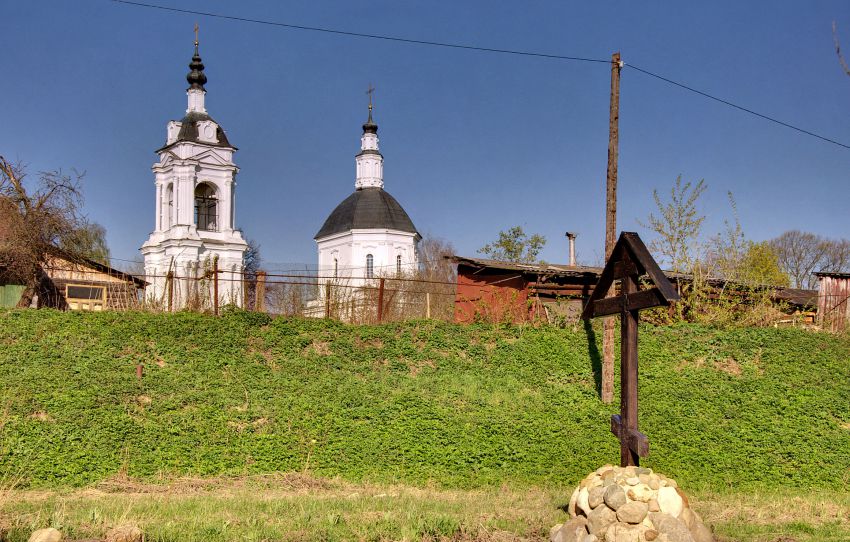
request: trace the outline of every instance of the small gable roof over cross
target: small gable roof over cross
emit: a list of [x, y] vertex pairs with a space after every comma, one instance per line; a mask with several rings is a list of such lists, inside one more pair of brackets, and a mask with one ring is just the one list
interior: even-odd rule
[[[619, 313], [623, 310], [638, 310], [663, 305], [667, 305], [681, 298], [669, 280], [664, 274], [636, 232], [621, 232], [620, 236], [582, 313], [582, 318], [587, 319]], [[640, 277], [646, 274], [654, 287], [624, 296], [605, 298], [615, 280], [628, 276]]]

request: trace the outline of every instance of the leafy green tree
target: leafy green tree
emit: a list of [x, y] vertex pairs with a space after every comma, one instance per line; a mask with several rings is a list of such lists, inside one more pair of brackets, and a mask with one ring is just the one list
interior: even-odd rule
[[790, 280], [787, 274], [780, 268], [778, 256], [768, 241], [756, 242], [751, 241], [747, 243], [745, 251], [739, 263], [740, 276], [743, 282], [752, 285], [765, 285], [786, 287], [790, 285]]
[[500, 231], [498, 240], [481, 248], [478, 252], [496, 260], [514, 262], [531, 263], [537, 261], [537, 257], [546, 243], [545, 237], [538, 234], [527, 235], [521, 226], [515, 226], [506, 231]]
[[99, 224], [93, 222], [83, 221], [79, 226], [68, 231], [65, 235], [61, 236], [58, 242], [60, 248], [76, 256], [80, 256], [106, 265], [110, 265], [110, 252], [106, 240], [106, 231], [104, 227]]

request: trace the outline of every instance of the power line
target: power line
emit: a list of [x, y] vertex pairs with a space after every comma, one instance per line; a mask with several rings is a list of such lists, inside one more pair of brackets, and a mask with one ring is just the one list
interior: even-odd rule
[[114, 2], [141, 7], [188, 14], [252, 23], [295, 29], [341, 35], [406, 43], [485, 52], [575, 61], [610, 64], [608, 59], [596, 59], [527, 51], [493, 48], [461, 44], [422, 40], [392, 36], [354, 32], [327, 28], [298, 25], [274, 21], [235, 16], [177, 8], [126, 0], [111, 0]]
[[[610, 64], [611, 60], [528, 51], [487, 47], [416, 39], [393, 36], [346, 31], [328, 28], [301, 25], [208, 12], [164, 6], [130, 0], [111, 0], [112, 2], [144, 8], [257, 24], [323, 33], [420, 45], [531, 57], [543, 58], [562, 61], [576, 61], [605, 64]], [[631, 64], [623, 65], [662, 81], [749, 114], [846, 149], [850, 149], [848, 145], [742, 106]]]
[[726, 105], [739, 110], [799, 132], [845, 148], [850, 149], [850, 146], [837, 141], [790, 124], [764, 114], [759, 113], [755, 111], [702, 91], [639, 67], [632, 64], [625, 64], [624, 66], [673, 85]]

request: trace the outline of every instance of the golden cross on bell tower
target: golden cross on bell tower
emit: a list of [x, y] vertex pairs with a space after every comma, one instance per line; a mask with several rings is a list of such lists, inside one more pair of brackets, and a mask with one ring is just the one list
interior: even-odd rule
[[199, 44], [198, 33], [199, 35], [199, 26], [196, 22], [194, 26], [195, 39], [194, 44], [196, 48]]
[[372, 97], [375, 90], [375, 89], [370, 82], [368, 88], [366, 92], [369, 97], [369, 103], [368, 107], [370, 112], [373, 110]]

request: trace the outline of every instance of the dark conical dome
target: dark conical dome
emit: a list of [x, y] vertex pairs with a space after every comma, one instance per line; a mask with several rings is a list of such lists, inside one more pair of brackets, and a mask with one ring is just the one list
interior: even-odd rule
[[347, 232], [353, 229], [390, 229], [419, 235], [410, 218], [395, 198], [381, 188], [372, 187], [357, 190], [337, 206], [326, 220], [314, 239], [320, 239], [334, 234]]
[[198, 51], [198, 45], [196, 41], [195, 45], [194, 54], [189, 65], [190, 71], [187, 75], [186, 79], [189, 84], [189, 89], [196, 89], [205, 90], [204, 85], [207, 81], [207, 78], [203, 71], [204, 69], [204, 65]]
[[373, 121], [372, 114], [372, 106], [370, 102], [369, 109], [369, 113], [368, 118], [366, 122], [363, 126], [364, 133], [373, 133], [377, 134], [378, 129], [378, 125]]

